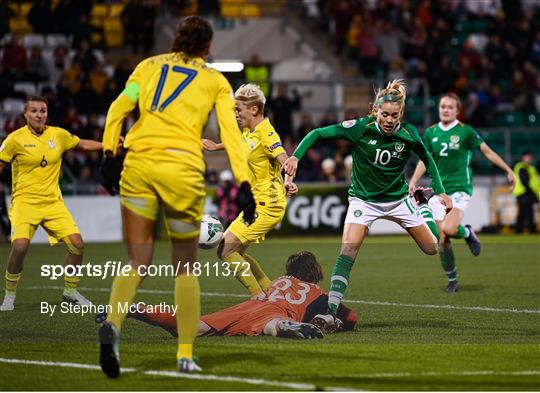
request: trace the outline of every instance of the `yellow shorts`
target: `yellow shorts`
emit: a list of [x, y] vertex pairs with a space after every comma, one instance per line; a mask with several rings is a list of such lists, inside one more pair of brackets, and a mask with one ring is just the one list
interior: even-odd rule
[[135, 213], [151, 220], [157, 220], [160, 202], [163, 205], [169, 236], [182, 239], [197, 236], [199, 232], [200, 222], [202, 217], [205, 197], [204, 162], [199, 162], [190, 154], [182, 151], [157, 149], [153, 149], [140, 152], [129, 151], [125, 159], [120, 184], [121, 205]]
[[258, 204], [256, 209], [255, 220], [250, 226], [243, 219], [243, 214], [241, 213], [231, 224], [227, 230], [234, 234], [241, 242], [242, 244], [255, 243], [259, 243], [265, 239], [265, 235], [277, 226], [282, 221], [286, 208], [286, 204], [270, 207], [265, 207]]
[[53, 245], [67, 236], [74, 234], [79, 234], [80, 232], [71, 214], [62, 200], [40, 204], [25, 203], [24, 201], [15, 200], [10, 207], [9, 216], [12, 227], [11, 241], [19, 238], [32, 239], [39, 225], [43, 227], [47, 233], [50, 244]]

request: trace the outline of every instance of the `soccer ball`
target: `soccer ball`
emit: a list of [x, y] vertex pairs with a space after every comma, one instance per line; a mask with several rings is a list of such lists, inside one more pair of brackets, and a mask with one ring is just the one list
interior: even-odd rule
[[210, 249], [216, 247], [222, 238], [223, 236], [224, 230], [223, 226], [217, 217], [209, 215], [204, 215], [201, 220], [199, 240], [198, 247], [204, 249]]

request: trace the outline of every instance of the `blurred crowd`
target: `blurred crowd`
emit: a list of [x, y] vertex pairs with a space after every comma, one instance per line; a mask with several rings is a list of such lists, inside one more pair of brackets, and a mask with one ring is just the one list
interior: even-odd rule
[[[336, 55], [369, 78], [385, 79], [419, 77], [428, 79], [434, 103], [438, 95], [448, 91], [458, 92], [465, 104], [461, 119], [477, 127], [491, 125], [498, 114], [517, 110], [526, 113], [540, 112], [540, 0], [303, 0], [309, 19], [317, 25], [320, 33], [331, 36]], [[155, 20], [163, 10], [177, 15], [191, 3], [186, 0], [111, 0], [100, 3], [124, 4], [118, 19], [122, 26], [125, 46], [112, 62], [104, 30], [93, 23], [91, 14], [96, 0], [35, 0], [28, 12], [27, 19], [37, 37], [10, 34], [11, 2], [0, 0], [0, 139], [23, 124], [20, 104], [27, 95], [39, 94], [48, 98], [50, 123], [63, 127], [83, 138], [101, 140], [107, 108], [119, 93], [137, 61], [153, 52]], [[362, 116], [353, 110], [346, 110], [342, 119], [333, 108], [317, 119], [302, 108], [302, 98], [295, 89], [283, 84], [276, 86], [263, 82], [270, 79], [270, 64], [262, 64], [255, 53], [248, 64], [240, 82], [250, 81], [260, 84], [268, 98], [267, 112], [281, 136], [286, 151], [291, 155], [300, 139], [312, 129]], [[347, 181], [350, 171], [350, 148], [346, 142], [331, 142], [310, 150], [298, 173], [299, 181]], [[86, 154], [71, 151], [64, 159], [65, 175], [61, 183], [69, 194], [73, 183], [82, 188], [96, 188], [100, 153]], [[199, 12], [208, 15], [219, 16], [219, 1], [199, 1]], [[219, 174], [210, 172], [207, 177], [210, 183], [218, 184]], [[421, 94], [420, 87], [411, 87], [410, 100]], [[133, 122], [131, 117], [126, 128]]]
[[474, 126], [486, 126], [493, 122], [498, 112], [512, 111], [531, 112], [540, 112], [540, 2], [536, 0], [358, 0], [305, 0], [307, 14], [317, 21], [318, 28], [332, 36], [336, 55], [357, 66], [365, 77], [383, 79], [415, 77], [426, 78], [429, 82], [431, 93], [436, 97], [444, 92], [453, 91], [459, 94], [466, 104], [462, 119]]

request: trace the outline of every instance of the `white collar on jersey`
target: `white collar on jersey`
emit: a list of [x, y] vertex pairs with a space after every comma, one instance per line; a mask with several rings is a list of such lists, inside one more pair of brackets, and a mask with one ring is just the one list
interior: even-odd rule
[[377, 129], [382, 135], [389, 136], [398, 131], [401, 127], [401, 123], [399, 122], [397, 123], [395, 127], [391, 133], [392, 134], [388, 134], [382, 131], [379, 126], [377, 121], [376, 123], [375, 121], [375, 125]]
[[439, 128], [444, 131], [447, 131], [455, 127], [459, 122], [457, 119], [455, 120], [447, 126], [444, 126], [441, 121], [438, 124]]

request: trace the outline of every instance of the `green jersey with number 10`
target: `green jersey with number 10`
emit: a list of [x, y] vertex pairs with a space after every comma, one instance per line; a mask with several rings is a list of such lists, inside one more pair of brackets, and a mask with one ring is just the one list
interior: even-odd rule
[[368, 202], [387, 202], [399, 200], [408, 194], [408, 185], [404, 177], [404, 168], [411, 152], [414, 151], [424, 162], [433, 180], [433, 187], [436, 194], [440, 194], [445, 192], [434, 161], [424, 146], [416, 128], [409, 123], [401, 123], [398, 130], [393, 135], [386, 135], [381, 132], [373, 117], [365, 117], [360, 119], [345, 121], [339, 124], [313, 130], [300, 143], [293, 155], [300, 160], [311, 146], [319, 139], [335, 138], [347, 140], [352, 143], [352, 150], [353, 164], [351, 184], [348, 192], [349, 196], [356, 197]]
[[472, 157], [483, 142], [482, 137], [470, 126], [459, 122], [453, 127], [446, 130], [442, 129], [439, 123], [428, 128], [423, 137], [425, 145], [432, 155], [441, 176], [444, 187], [449, 194], [456, 192], [465, 192], [471, 196], [473, 192], [473, 183], [471, 163]]

